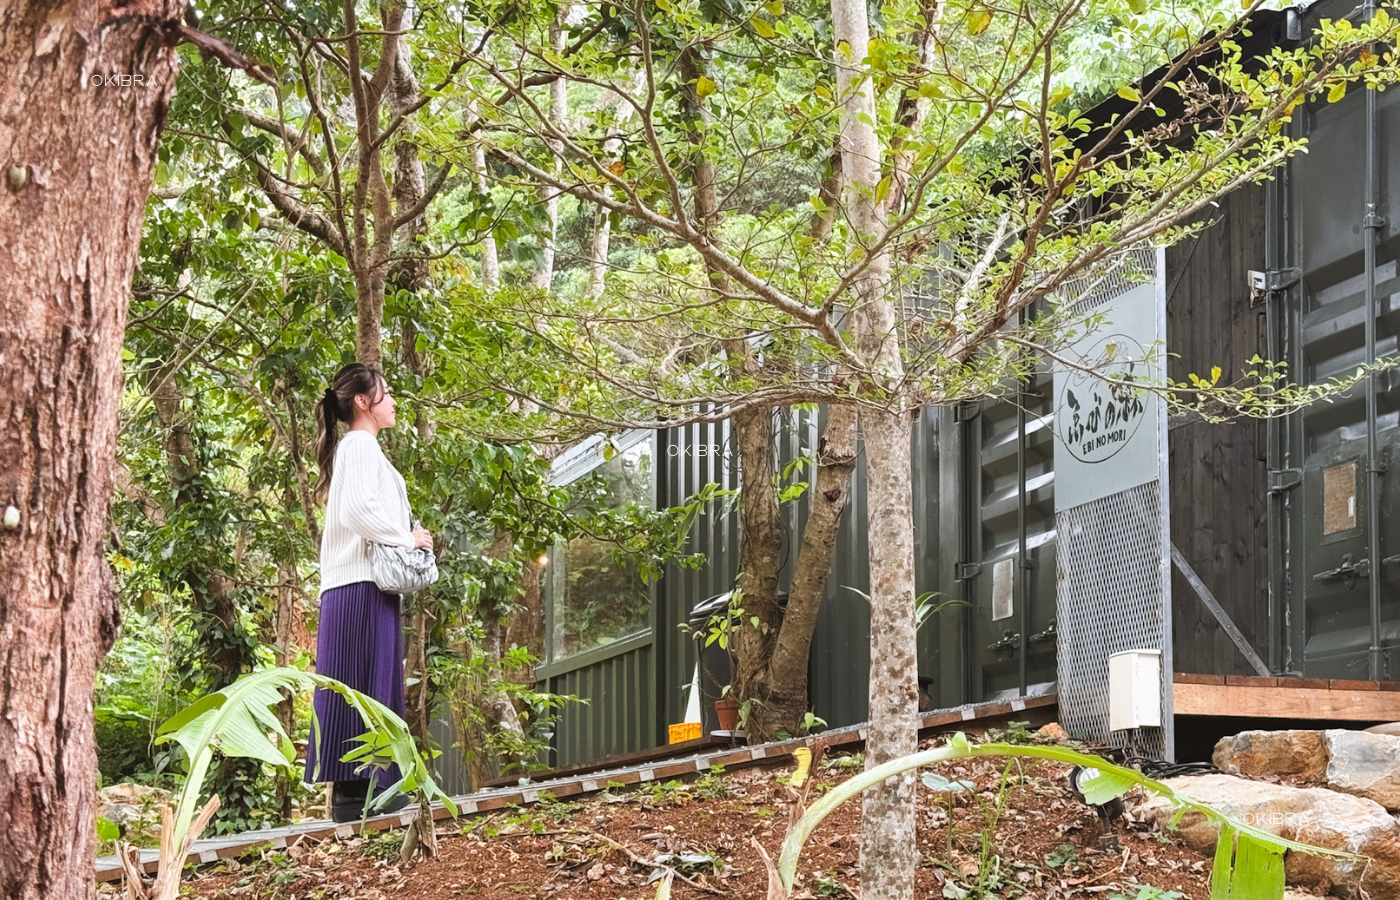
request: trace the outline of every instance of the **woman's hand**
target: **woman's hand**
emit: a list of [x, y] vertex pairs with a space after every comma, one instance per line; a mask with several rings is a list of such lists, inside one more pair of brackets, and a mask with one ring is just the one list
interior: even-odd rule
[[432, 536], [427, 530], [421, 529], [412, 530], [412, 534], [415, 549], [433, 549], [433, 540]]

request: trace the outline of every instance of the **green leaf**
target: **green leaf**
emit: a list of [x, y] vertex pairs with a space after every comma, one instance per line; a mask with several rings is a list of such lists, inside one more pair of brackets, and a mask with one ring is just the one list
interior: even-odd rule
[[[342, 758], [362, 759], [376, 766], [398, 765], [402, 779], [383, 793], [387, 798], [400, 789], [424, 791], [430, 799], [440, 799], [455, 813], [455, 806], [432, 778], [403, 719], [382, 704], [329, 677], [289, 668], [272, 668], [247, 675], [217, 693], [203, 697], [164, 723], [157, 733], [156, 742], [177, 741], [189, 757], [189, 773], [176, 808], [173, 845], [181, 847], [192, 821], [215, 749], [227, 755], [254, 758], [278, 767], [291, 768], [295, 759], [291, 741], [276, 718], [275, 709], [284, 699], [284, 690], [323, 688], [338, 692], [361, 717], [369, 730], [363, 744]], [[313, 719], [313, 741], [319, 733], [318, 723]]]
[[892, 185], [892, 176], [886, 175], [877, 185], [875, 192], [875, 199], [877, 203], [882, 203], [888, 195]]
[[1339, 101], [1345, 97], [1347, 87], [1345, 82], [1339, 82], [1331, 87], [1327, 96], [1327, 103], [1334, 103]]
[[785, 9], [785, 5], [784, 0], [771, 0], [763, 6], [769, 13], [775, 17], [783, 16]]
[[1234, 870], [1229, 900], [1276, 900], [1282, 896], [1285, 888], [1285, 873], [1282, 849], [1276, 845], [1269, 844], [1248, 833], [1241, 833], [1238, 838]]
[[96, 835], [100, 841], [113, 841], [118, 840], [121, 836], [120, 828], [114, 823], [104, 817], [100, 817], [96, 819]]
[[1212, 900], [1229, 900], [1234, 847], [1236, 830], [1228, 825], [1221, 825], [1212, 871], [1210, 893]]
[[772, 26], [765, 20], [756, 17], [752, 22], [754, 30], [759, 36], [770, 39], [775, 37], [776, 33]]
[[715, 82], [702, 74], [696, 81], [695, 91], [698, 98], [703, 99], [713, 94], [717, 89]]
[[1128, 0], [1128, 4], [1131, 11], [1137, 15], [1142, 15], [1146, 13], [1148, 9], [1148, 5], [1147, 0]]
[[1097, 806], [1108, 802], [1120, 796], [1136, 784], [1136, 780], [1117, 772], [1101, 770], [1093, 767], [1084, 767], [1079, 786], [1084, 795], [1086, 803]]
[[992, 14], [990, 9], [984, 7], [971, 12], [968, 19], [967, 29], [969, 34], [973, 36], [979, 35], [986, 31], [992, 20]]
[[1134, 103], [1141, 101], [1141, 95], [1137, 89], [1129, 85], [1124, 85], [1119, 87], [1117, 93], [1119, 97]]
[[944, 793], [959, 793], [975, 791], [976, 787], [974, 782], [967, 780], [951, 780], [933, 772], [924, 772], [921, 777], [924, 784], [932, 790]]
[[809, 486], [807, 482], [799, 482], [784, 487], [780, 493], [779, 498], [779, 502], [784, 503], [800, 498], [806, 491]]

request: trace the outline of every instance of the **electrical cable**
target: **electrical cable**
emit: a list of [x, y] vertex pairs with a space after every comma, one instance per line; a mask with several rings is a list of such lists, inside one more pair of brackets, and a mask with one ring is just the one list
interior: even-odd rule
[[1150, 778], [1162, 778], [1192, 775], [1219, 774], [1220, 770], [1210, 762], [1186, 762], [1174, 763], [1145, 756], [1132, 755], [1125, 757], [1124, 764], [1137, 769]]

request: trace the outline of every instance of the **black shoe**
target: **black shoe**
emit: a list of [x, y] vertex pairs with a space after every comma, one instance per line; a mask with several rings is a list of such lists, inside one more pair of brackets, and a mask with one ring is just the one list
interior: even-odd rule
[[[332, 821], [338, 823], [347, 823], [360, 821], [366, 814], [366, 797], [369, 787], [369, 780], [361, 781], [337, 782], [333, 786], [331, 812]], [[381, 809], [371, 809], [367, 812], [370, 817], [388, 814], [400, 811], [409, 805], [411, 799], [408, 794], [399, 793]]]
[[340, 824], [361, 820], [370, 783], [368, 779], [348, 780], [333, 783], [330, 812], [332, 821]]

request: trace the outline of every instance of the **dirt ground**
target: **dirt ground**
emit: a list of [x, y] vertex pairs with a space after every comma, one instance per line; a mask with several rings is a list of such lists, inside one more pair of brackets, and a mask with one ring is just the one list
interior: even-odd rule
[[[791, 766], [707, 773], [696, 778], [613, 790], [574, 803], [555, 800], [438, 823], [439, 857], [402, 866], [398, 858], [403, 829], [372, 836], [312, 843], [304, 839], [285, 850], [262, 850], [190, 871], [182, 897], [263, 900], [387, 900], [391, 898], [502, 900], [651, 900], [664, 865], [676, 869], [672, 900], [700, 900], [707, 897], [765, 898], [766, 870], [750, 841], [757, 840], [775, 860], [786, 831], [793, 789], [785, 783]], [[946, 778], [975, 782], [976, 792], [939, 793], [921, 784], [918, 791], [918, 898], [1101, 898], [1109, 900], [1207, 900], [1210, 861], [1146, 825], [1118, 822], [1116, 849], [1101, 848], [1099, 817], [1067, 792], [1065, 768], [1049, 762], [974, 760], [931, 769]], [[854, 801], [833, 812], [815, 833], [801, 857], [796, 898], [859, 896], [859, 803]], [[817, 766], [808, 803], [860, 767], [860, 757], [834, 757]], [[102, 890], [104, 896], [120, 896], [116, 884]]]

